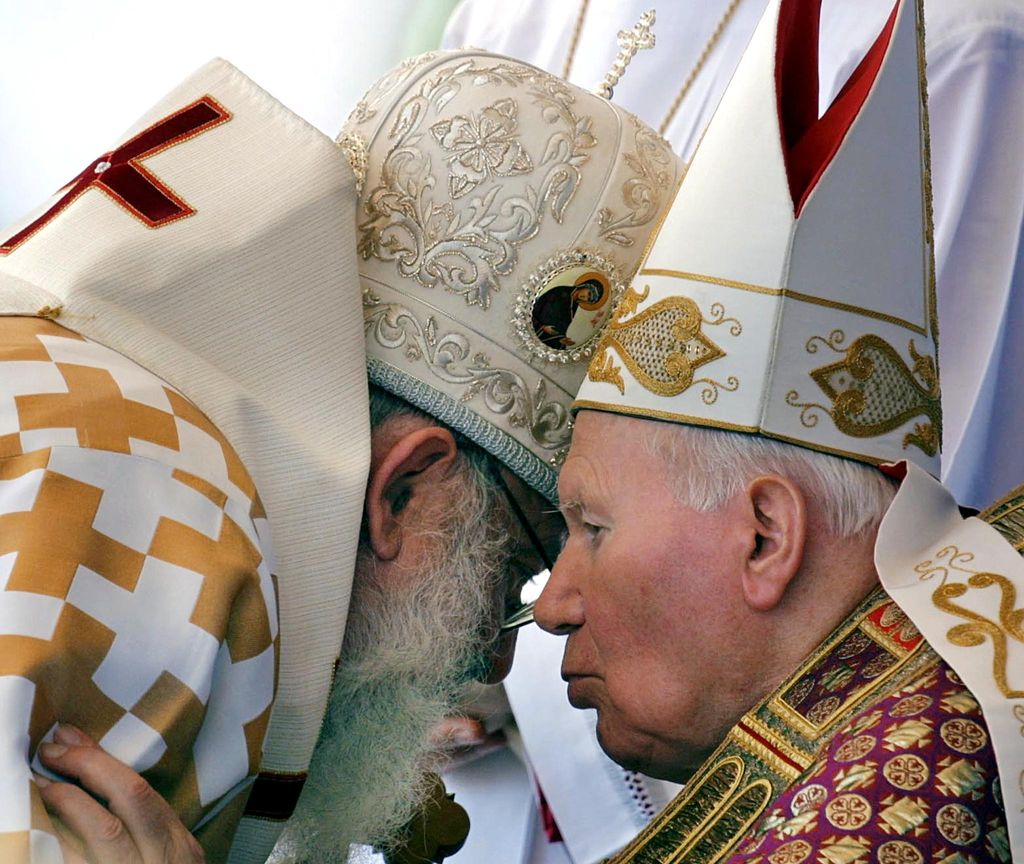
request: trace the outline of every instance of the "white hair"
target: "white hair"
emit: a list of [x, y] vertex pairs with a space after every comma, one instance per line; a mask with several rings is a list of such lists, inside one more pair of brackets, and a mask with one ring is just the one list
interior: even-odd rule
[[698, 511], [715, 511], [758, 475], [773, 473], [787, 477], [801, 489], [810, 504], [822, 514], [829, 533], [840, 538], [852, 537], [879, 524], [894, 497], [896, 483], [873, 466], [759, 436], [716, 429], [658, 422], [645, 423], [644, 446], [647, 452], [662, 458], [675, 470], [670, 473], [669, 485], [678, 501]]
[[[428, 541], [428, 551], [408, 585], [382, 584], [378, 576], [378, 563], [365, 537], [360, 543], [354, 587], [341, 656], [322, 729], [299, 804], [271, 858], [272, 864], [338, 864], [349, 859], [350, 843], [367, 843], [387, 848], [400, 842], [403, 828], [427, 796], [427, 772], [436, 768], [437, 754], [429, 734], [444, 717], [455, 715], [469, 679], [482, 672], [498, 634], [512, 544], [508, 506], [489, 478], [484, 450], [461, 445], [455, 468], [444, 481], [450, 503], [436, 526], [422, 526], [421, 538]], [[372, 425], [378, 430], [392, 418], [420, 415], [420, 411], [373, 387], [371, 394]]]

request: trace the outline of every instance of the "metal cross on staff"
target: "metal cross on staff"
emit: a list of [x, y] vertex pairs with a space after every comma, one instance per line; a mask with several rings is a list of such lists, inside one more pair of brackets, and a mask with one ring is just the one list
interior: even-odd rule
[[606, 99], [612, 98], [614, 88], [622, 76], [628, 65], [639, 50], [653, 48], [655, 44], [655, 38], [652, 28], [656, 18], [655, 10], [651, 9], [641, 15], [639, 22], [632, 29], [619, 31], [618, 36], [619, 51], [609, 71], [595, 92]]

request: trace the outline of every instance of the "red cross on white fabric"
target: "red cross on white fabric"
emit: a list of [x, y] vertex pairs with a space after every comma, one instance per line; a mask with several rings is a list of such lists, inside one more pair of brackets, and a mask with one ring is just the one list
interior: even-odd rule
[[156, 228], [195, 213], [194, 209], [141, 164], [142, 160], [185, 141], [230, 119], [232, 115], [213, 98], [206, 95], [149, 127], [119, 147], [96, 160], [64, 187], [65, 194], [41, 216], [0, 245], [0, 255], [8, 254], [40, 230], [89, 188], [98, 189], [149, 227]]

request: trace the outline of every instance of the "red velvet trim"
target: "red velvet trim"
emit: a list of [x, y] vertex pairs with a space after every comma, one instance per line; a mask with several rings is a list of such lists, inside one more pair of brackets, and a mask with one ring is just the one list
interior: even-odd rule
[[821, 0], [784, 0], [779, 9], [775, 76], [778, 111], [788, 174], [792, 175], [790, 167], [792, 149], [818, 119], [818, 38]]
[[[140, 161], [231, 119], [231, 114], [213, 98], [207, 95], [147, 128], [115, 150], [95, 160], [82, 172], [64, 187], [68, 191], [41, 216], [0, 245], [0, 255], [8, 254], [45, 226], [89, 188], [98, 189], [149, 227], [156, 228], [193, 214], [195, 210], [143, 166]], [[110, 166], [98, 173], [96, 169], [105, 162]]]
[[817, 65], [820, 0], [784, 0], [780, 10], [776, 62], [776, 83], [778, 95], [778, 107], [784, 157], [795, 215], [799, 216], [805, 203], [830, 164], [863, 106], [876, 79], [890, 42], [900, 2], [895, 4], [886, 24], [863, 59], [821, 119], [816, 119], [818, 94]]
[[552, 810], [542, 790], [538, 783], [537, 790], [538, 788], [539, 804], [543, 829], [549, 843], [564, 842]]

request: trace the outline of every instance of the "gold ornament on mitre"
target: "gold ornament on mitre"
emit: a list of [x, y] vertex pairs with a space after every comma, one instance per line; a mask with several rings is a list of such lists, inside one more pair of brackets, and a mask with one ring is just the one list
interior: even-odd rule
[[766, 11], [641, 268], [603, 336], [575, 405], [762, 435], [873, 464], [911, 459], [937, 476], [941, 434], [924, 79], [918, 13], [913, 3], [898, 3], [875, 42], [830, 108], [818, 117], [817, 4], [774, 0]]
[[457, 429], [498, 458], [534, 488], [554, 501], [558, 468], [568, 448], [571, 425], [570, 407], [600, 334], [638, 266], [650, 235], [668, 207], [683, 164], [656, 132], [612, 103], [525, 63], [477, 50], [430, 53], [406, 62], [375, 84], [349, 117], [339, 141], [355, 169], [360, 190], [357, 227], [370, 380]]

